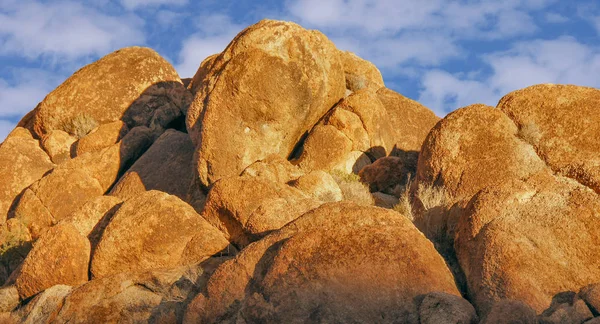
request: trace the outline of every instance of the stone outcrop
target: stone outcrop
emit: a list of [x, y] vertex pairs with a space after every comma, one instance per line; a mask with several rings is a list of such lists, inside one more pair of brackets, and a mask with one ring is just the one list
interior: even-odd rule
[[54, 167], [54, 165], [47, 154], [40, 147], [38, 141], [33, 138], [29, 131], [23, 128], [18, 128], [12, 131], [0, 146], [0, 163], [3, 167], [0, 170], [0, 204], [0, 224], [5, 221], [12, 205], [25, 188], [41, 178]]
[[247, 166], [272, 154], [287, 157], [304, 134], [330, 109], [344, 96], [345, 86], [344, 72], [336, 47], [319, 31], [308, 31], [293, 23], [264, 20], [238, 34], [224, 52], [213, 59], [207, 70], [204, 77], [187, 114], [187, 127], [198, 150], [197, 159], [197, 169], [202, 183], [207, 186], [224, 177], [239, 175]]
[[195, 212], [193, 208], [174, 196], [158, 191], [147, 191], [125, 202], [119, 209], [106, 227], [93, 256], [90, 270], [93, 278], [100, 278], [124, 272], [138, 272], [151, 269], [175, 267], [198, 263], [227, 248], [229, 243], [221, 233]]
[[433, 246], [407, 219], [395, 212], [373, 207], [361, 207], [351, 203], [331, 203], [311, 211], [279, 230], [243, 250], [235, 259], [226, 262], [218, 268], [208, 282], [206, 294], [200, 294], [191, 302], [184, 320], [191, 322], [235, 321], [242, 318], [252, 322], [279, 322], [302, 321], [329, 322], [391, 322], [418, 323], [418, 310], [414, 300], [416, 296], [433, 291], [439, 291], [458, 295], [454, 281], [442, 258], [438, 255]]
[[136, 47], [129, 47], [114, 52], [93, 63], [86, 66], [79, 70], [48, 95], [36, 108], [32, 120], [33, 131], [40, 138], [52, 130], [63, 130], [81, 138], [98, 125], [122, 120], [131, 128], [138, 126], [150, 126], [151, 121], [157, 111], [176, 109], [181, 115], [191, 100], [191, 94], [184, 88], [178, 75], [172, 66], [154, 51], [148, 48]]

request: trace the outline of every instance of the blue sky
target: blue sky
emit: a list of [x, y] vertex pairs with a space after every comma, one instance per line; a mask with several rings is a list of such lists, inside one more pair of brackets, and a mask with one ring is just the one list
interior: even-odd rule
[[245, 27], [265, 18], [295, 21], [306, 28], [322, 30], [341, 49], [352, 51], [376, 64], [381, 71], [388, 87], [424, 104], [442, 116], [455, 109], [474, 103], [496, 104], [503, 94], [537, 83], [565, 83], [600, 87], [600, 2], [595, 0], [562, 1], [552, 0], [288, 0], [281, 1], [151, 0], [43, 1], [30, 0], [0, 0], [0, 142], [20, 118], [77, 69], [119, 48], [134, 45], [148, 46], [156, 50], [174, 65], [182, 78], [193, 76], [200, 62], [207, 56], [221, 51], [235, 35]]

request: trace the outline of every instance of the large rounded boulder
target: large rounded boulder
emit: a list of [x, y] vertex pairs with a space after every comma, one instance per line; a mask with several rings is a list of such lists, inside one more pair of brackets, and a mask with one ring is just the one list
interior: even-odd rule
[[207, 186], [224, 177], [239, 175], [247, 166], [272, 154], [287, 157], [305, 133], [330, 109], [345, 95], [344, 71], [336, 47], [321, 32], [306, 30], [294, 23], [264, 20], [239, 33], [225, 51], [212, 61], [209, 68], [200, 86], [195, 82], [194, 87], [198, 89], [187, 114], [187, 127], [197, 148], [197, 167], [201, 182]]
[[125, 202], [116, 213], [104, 231], [92, 258], [90, 271], [94, 278], [100, 278], [115, 274], [127, 272], [136, 272], [159, 268], [170, 268], [185, 265], [198, 263], [227, 248], [229, 244], [221, 232], [197, 214], [193, 208], [174, 196], [158, 191], [147, 191]]
[[81, 137], [98, 125], [122, 120], [129, 126], [149, 126], [156, 111], [171, 111], [182, 116], [192, 97], [182, 83], [175, 69], [163, 58], [150, 48], [128, 47], [114, 52], [80, 69], [47, 96], [36, 108], [31, 118], [32, 129], [39, 138], [52, 130], [62, 130], [74, 135]]
[[402, 214], [375, 207], [361, 207], [352, 203], [343, 202], [327, 204], [307, 213], [293, 222], [243, 250], [235, 259], [226, 262], [218, 268], [208, 282], [206, 293], [198, 295], [188, 308], [185, 320], [191, 322], [211, 323], [219, 321], [232, 322], [241, 319], [250, 322], [342, 322], [419, 323], [417, 297], [433, 291], [440, 291], [459, 296], [452, 276], [446, 265], [431, 243]]

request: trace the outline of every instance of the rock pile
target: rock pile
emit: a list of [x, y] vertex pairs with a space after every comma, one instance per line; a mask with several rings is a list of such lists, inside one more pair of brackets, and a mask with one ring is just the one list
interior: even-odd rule
[[574, 86], [538, 85], [506, 95], [495, 109], [480, 104], [459, 109], [441, 120], [426, 107], [385, 87], [381, 72], [371, 63], [338, 48], [321, 33], [287, 22], [264, 20], [241, 31], [223, 52], [201, 59], [196, 76], [182, 81], [171, 65], [151, 49], [136, 47], [121, 49], [79, 70], [45, 98], [0, 145], [0, 322], [5, 323], [297, 323], [597, 323], [600, 319], [600, 133], [597, 110], [600, 105], [600, 90]]

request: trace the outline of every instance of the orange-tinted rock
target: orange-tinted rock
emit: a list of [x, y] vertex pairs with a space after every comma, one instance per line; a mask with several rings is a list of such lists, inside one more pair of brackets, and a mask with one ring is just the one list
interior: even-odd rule
[[[100, 278], [124, 272], [134, 272], [158, 268], [175, 267], [200, 262], [221, 251], [227, 247], [229, 243], [221, 233], [195, 212], [193, 208], [174, 196], [158, 191], [147, 191], [125, 202], [116, 213], [105, 230], [93, 256], [91, 267], [91, 272], [94, 278]], [[203, 246], [188, 246], [189, 242], [197, 235], [204, 235]], [[191, 248], [195, 253], [187, 253]]]
[[333, 203], [324, 205], [304, 215], [288, 225], [246, 248], [235, 259], [226, 262], [218, 268], [208, 282], [206, 293], [198, 295], [188, 308], [185, 320], [191, 322], [235, 321], [242, 318], [250, 322], [388, 322], [419, 323], [415, 297], [433, 291], [438, 291], [459, 295], [451, 275], [442, 258], [438, 255], [433, 246], [411, 223], [398, 213], [374, 207], [362, 207], [349, 203]]
[[88, 269], [90, 254], [90, 242], [71, 225], [65, 224], [52, 227], [39, 238], [23, 263], [16, 280], [16, 286], [22, 299], [35, 295], [39, 292], [58, 284], [62, 284], [75, 286], [84, 283], [88, 280]]
[[123, 201], [117, 197], [107, 196], [99, 196], [85, 203], [80, 209], [76, 211], [60, 223], [69, 223], [76, 228], [81, 235], [88, 238], [92, 245], [92, 249], [97, 244], [104, 229], [108, 224], [111, 218], [121, 205]]
[[466, 276], [471, 300], [484, 314], [493, 302], [506, 298], [521, 301], [540, 312], [549, 307], [553, 296], [566, 290], [577, 291], [582, 287], [597, 282], [600, 278], [600, 228], [597, 223], [600, 216], [600, 200], [594, 192], [567, 178], [555, 177], [551, 172], [543, 172], [525, 181], [508, 181], [505, 185], [484, 190], [473, 198], [459, 219], [454, 244], [459, 263]]
[[239, 247], [243, 247], [273, 231], [280, 228], [309, 210], [318, 206], [320, 202], [308, 196], [301, 191], [285, 184], [273, 182], [262, 178], [256, 178], [248, 176], [240, 177], [225, 178], [215, 183], [208, 194], [206, 204], [202, 216], [212, 224], [223, 232], [228, 239]]
[[518, 130], [514, 124], [502, 111], [483, 105], [475, 105], [462, 108], [450, 114], [433, 128], [424, 143], [420, 154], [417, 171], [417, 182], [424, 185], [442, 185], [452, 200], [469, 199], [475, 194], [484, 188], [498, 186], [506, 183], [508, 179], [516, 179], [525, 178], [545, 168], [545, 164], [539, 158], [531, 146], [516, 137]]
[[21, 315], [22, 324], [52, 323], [56, 318], [64, 303], [65, 298], [71, 293], [73, 289], [71, 286], [63, 285], [56, 285], [45, 290], [33, 298], [24, 308], [19, 310], [17, 313]]
[[343, 200], [343, 195], [339, 186], [330, 174], [323, 171], [313, 171], [289, 183], [292, 186], [302, 191], [306, 194], [321, 202], [334, 202]]
[[246, 176], [258, 178], [278, 183], [287, 183], [298, 178], [305, 174], [296, 166], [291, 164], [288, 160], [277, 155], [272, 155], [262, 160], [257, 161], [246, 168], [241, 174], [241, 176]]
[[303, 146], [303, 151], [297, 163], [301, 168], [307, 172], [314, 170], [332, 170], [344, 163], [352, 149], [352, 142], [333, 126], [329, 125], [317, 125], [310, 133]]
[[10, 134], [0, 146], [0, 163], [3, 167], [0, 170], [0, 204], [0, 224], [5, 221], [8, 213], [15, 200], [23, 190], [36, 181], [53, 168], [54, 166], [47, 154], [41, 149], [37, 140], [33, 139], [29, 131], [23, 128], [17, 128]]
[[74, 156], [80, 156], [86, 153], [100, 151], [115, 144], [124, 137], [128, 130], [127, 125], [121, 121], [117, 121], [101, 125], [84, 137], [78, 140], [75, 145]]
[[376, 91], [379, 88], [384, 87], [384, 82], [381, 73], [374, 64], [359, 57], [352, 52], [344, 51], [340, 51], [340, 56], [344, 69], [346, 80], [346, 88], [352, 91], [356, 91], [368, 87], [374, 87]]
[[202, 61], [197, 71], [194, 76], [190, 81], [187, 87], [191, 92], [195, 94], [199, 90], [200, 90], [203, 85], [203, 83], [211, 70], [212, 66], [215, 61], [219, 56], [219, 54], [213, 54]]
[[194, 176], [193, 158], [194, 152], [194, 146], [188, 135], [174, 130], [168, 130], [159, 137], [150, 148], [133, 165], [122, 177], [112, 189], [110, 194], [126, 200], [137, 196], [144, 191], [153, 190], [161, 191], [178, 197], [185, 200], [191, 182]]
[[600, 316], [600, 284], [596, 283], [582, 288], [579, 292], [579, 297], [584, 300], [587, 305], [588, 305], [594, 316]]
[[93, 280], [73, 290], [66, 299], [55, 322], [60, 323], [117, 323], [128, 322], [181, 323], [185, 307], [190, 299], [205, 287], [206, 281], [217, 266], [228, 258], [212, 258], [199, 265], [180, 267], [169, 269], [155, 269], [138, 273], [122, 273], [99, 279]]
[[46, 97], [38, 106], [33, 117], [33, 129], [40, 138], [49, 131], [57, 129], [77, 132], [86, 125], [80, 121], [86, 120], [90, 123], [104, 124], [122, 120], [130, 127], [143, 125], [148, 126], [155, 111], [170, 106], [174, 106], [182, 111], [189, 102], [190, 94], [184, 87], [174, 68], [154, 51], [148, 48], [136, 47], [129, 47], [114, 52], [80, 69]]
[[574, 179], [600, 193], [600, 142], [596, 139], [600, 138], [600, 124], [598, 120], [598, 107], [600, 103], [600, 89], [566, 85], [560, 85], [544, 84], [530, 87], [510, 93], [503, 98], [498, 105], [499, 109], [506, 113], [516, 124], [519, 129], [519, 135], [528, 143], [532, 145], [541, 157], [554, 172]]
[[41, 145], [46, 152], [54, 163], [59, 164], [71, 158], [71, 147], [76, 140], [76, 138], [61, 130], [52, 130], [43, 137], [41, 141]]
[[18, 306], [20, 301], [18, 291], [15, 286], [0, 287], [0, 313], [10, 312]]
[[39, 236], [45, 228], [67, 218], [89, 201], [101, 196], [112, 186], [123, 169], [129, 163], [137, 158], [152, 142], [152, 134], [147, 128], [137, 127], [128, 133], [126, 137], [120, 142], [99, 152], [88, 153], [65, 162], [56, 168], [51, 173], [34, 184], [26, 190], [16, 206], [14, 212], [14, 217], [19, 219], [27, 225], [34, 236]]
[[264, 20], [240, 32], [223, 53], [216, 57], [197, 92], [187, 116], [187, 127], [198, 150], [197, 169], [203, 184], [207, 186], [224, 177], [239, 175], [247, 166], [272, 154], [287, 157], [304, 134], [338, 101], [343, 97], [345, 90], [343, 68], [335, 45], [318, 31], [308, 31], [293, 23]]

